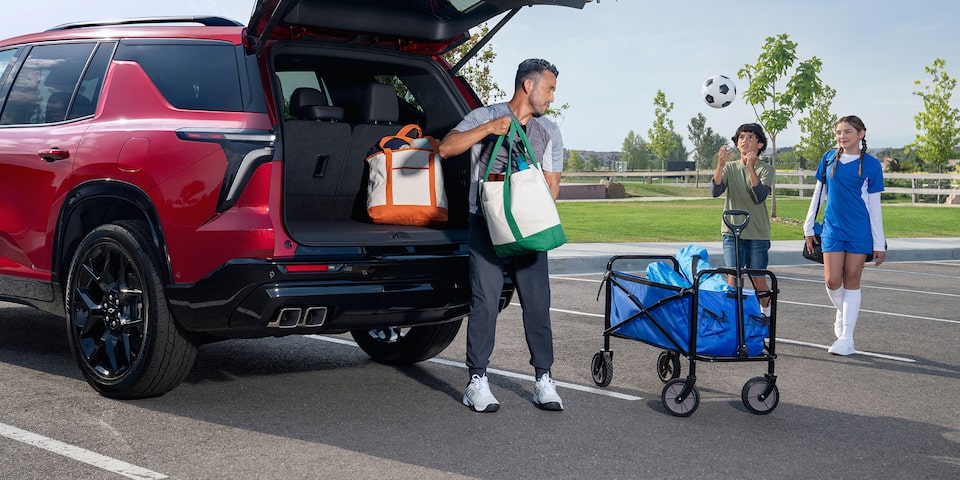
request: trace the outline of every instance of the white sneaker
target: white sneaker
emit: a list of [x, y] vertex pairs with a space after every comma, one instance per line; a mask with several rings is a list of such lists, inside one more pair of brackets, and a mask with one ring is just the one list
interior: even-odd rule
[[474, 374], [466, 388], [462, 401], [464, 405], [469, 407], [478, 412], [496, 412], [500, 406], [498, 402], [490, 390], [488, 383], [488, 379], [486, 375], [481, 376]]
[[837, 310], [835, 319], [834, 328], [835, 335], [838, 340], [843, 334], [843, 320], [842, 311]]
[[840, 355], [845, 356], [851, 355], [855, 353], [854, 342], [852, 339], [848, 339], [840, 338], [834, 342], [832, 346], [828, 348], [828, 353], [836, 355]]
[[551, 411], [563, 411], [562, 401], [556, 390], [556, 384], [550, 377], [549, 373], [545, 373], [535, 382], [533, 401], [538, 408]]

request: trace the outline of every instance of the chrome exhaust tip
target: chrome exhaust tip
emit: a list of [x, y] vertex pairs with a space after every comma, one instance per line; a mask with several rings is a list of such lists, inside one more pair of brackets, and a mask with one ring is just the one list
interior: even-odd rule
[[302, 326], [307, 327], [318, 327], [324, 324], [327, 314], [327, 307], [310, 307], [306, 309], [303, 317]]
[[276, 319], [268, 324], [267, 327], [272, 328], [288, 329], [297, 327], [300, 322], [302, 308], [283, 308], [278, 314]]

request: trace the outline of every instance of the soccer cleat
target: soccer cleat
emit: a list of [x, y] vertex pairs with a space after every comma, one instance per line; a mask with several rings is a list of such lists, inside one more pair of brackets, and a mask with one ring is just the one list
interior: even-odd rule
[[552, 411], [563, 411], [562, 401], [556, 390], [556, 384], [550, 377], [549, 373], [544, 373], [536, 382], [534, 388], [534, 393], [533, 402], [540, 409]]
[[842, 336], [843, 332], [843, 318], [841, 310], [837, 310], [836, 315], [834, 326], [834, 330], [836, 338], [838, 339]]
[[848, 339], [840, 338], [834, 342], [832, 346], [828, 348], [828, 353], [836, 355], [846, 356], [851, 355], [855, 353], [854, 343], [852, 339]]
[[474, 374], [466, 388], [462, 401], [464, 405], [469, 407], [477, 412], [496, 412], [500, 406], [490, 390], [488, 383], [488, 379], [486, 375], [481, 376]]

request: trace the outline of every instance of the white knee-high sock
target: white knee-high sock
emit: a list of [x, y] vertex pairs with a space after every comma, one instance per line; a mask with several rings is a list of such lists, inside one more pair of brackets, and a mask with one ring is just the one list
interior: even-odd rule
[[843, 332], [840, 338], [852, 340], [859, 313], [861, 302], [861, 289], [854, 290], [850, 289], [845, 291], [843, 299]]
[[832, 290], [827, 287], [826, 286], [826, 290], [830, 299], [838, 311], [842, 312], [844, 299], [845, 295], [845, 290], [842, 286], [836, 290]]

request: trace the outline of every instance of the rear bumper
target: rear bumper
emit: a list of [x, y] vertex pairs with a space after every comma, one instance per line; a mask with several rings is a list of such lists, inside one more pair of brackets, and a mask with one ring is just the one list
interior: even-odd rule
[[293, 334], [345, 331], [355, 329], [395, 326], [409, 326], [443, 322], [462, 318], [469, 313], [470, 293], [466, 254], [436, 256], [422, 255], [365, 261], [321, 262], [330, 269], [324, 271], [315, 263], [244, 260], [231, 262], [194, 285], [168, 287], [168, 299], [173, 313], [179, 324], [188, 331], [237, 338], [249, 338]]

